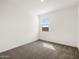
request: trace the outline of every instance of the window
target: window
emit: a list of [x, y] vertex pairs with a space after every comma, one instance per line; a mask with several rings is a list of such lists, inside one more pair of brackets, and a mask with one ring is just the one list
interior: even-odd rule
[[42, 31], [48, 32], [49, 31], [48, 22], [48, 16], [44, 16], [42, 20]]

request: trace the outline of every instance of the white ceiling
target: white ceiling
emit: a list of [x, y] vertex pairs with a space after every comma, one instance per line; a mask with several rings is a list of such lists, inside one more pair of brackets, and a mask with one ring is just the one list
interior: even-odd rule
[[54, 11], [58, 9], [62, 8], [73, 5], [78, 4], [79, 0], [45, 0], [42, 4], [40, 0], [0, 0], [0, 2], [4, 1], [8, 1], [12, 3], [14, 2], [15, 3], [18, 5], [17, 8], [20, 7], [24, 8], [25, 11], [26, 9], [26, 11], [34, 14], [38, 14], [36, 15], [46, 13], [52, 10]]
[[54, 10], [58, 9], [72, 5], [78, 4], [79, 0], [45, 0], [42, 4], [40, 0], [19, 0], [19, 2], [23, 3], [24, 5], [28, 5], [26, 7], [29, 11], [30, 12], [37, 14], [40, 14], [48, 12], [52, 10], [54, 11]]

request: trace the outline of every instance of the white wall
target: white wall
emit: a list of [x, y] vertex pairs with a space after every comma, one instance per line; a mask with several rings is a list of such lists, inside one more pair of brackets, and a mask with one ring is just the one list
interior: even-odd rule
[[[75, 46], [76, 48], [77, 44], [77, 40], [78, 42], [77, 37], [77, 6], [72, 6], [74, 7], [69, 7], [64, 9], [58, 10], [57, 10], [54, 12], [52, 12], [38, 16], [40, 17], [40, 39], [41, 39], [54, 42], [63, 44], [73, 46]], [[49, 17], [49, 32], [42, 32], [41, 29], [41, 24], [43, 16], [45, 16], [45, 15]]]
[[35, 16], [34, 16], [27, 11], [26, 7], [27, 6], [18, 1], [17, 3], [16, 0], [0, 0], [0, 52], [2, 52], [6, 50], [14, 48], [25, 44], [36, 40], [38, 39], [38, 21]]
[[79, 4], [78, 6], [78, 49], [79, 47]]

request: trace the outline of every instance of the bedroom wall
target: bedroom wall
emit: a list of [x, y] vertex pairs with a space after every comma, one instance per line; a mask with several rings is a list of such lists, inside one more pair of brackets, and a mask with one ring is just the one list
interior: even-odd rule
[[78, 50], [79, 48], [79, 4], [78, 6]]
[[[78, 42], [77, 37], [77, 6], [73, 6], [65, 8], [59, 10], [53, 11], [46, 14], [43, 14], [39, 16], [40, 20], [40, 40], [41, 39], [49, 41], [63, 44], [72, 46], [77, 47], [77, 40]], [[49, 32], [42, 32], [42, 28], [41, 27], [42, 27], [41, 23], [42, 25], [42, 20], [44, 16], [48, 16], [49, 20]]]
[[27, 6], [22, 3], [18, 1], [14, 0], [0, 0], [0, 52], [2, 52], [16, 47], [29, 43], [38, 39], [38, 21], [36, 16], [34, 16], [30, 13], [28, 11], [26, 7]]

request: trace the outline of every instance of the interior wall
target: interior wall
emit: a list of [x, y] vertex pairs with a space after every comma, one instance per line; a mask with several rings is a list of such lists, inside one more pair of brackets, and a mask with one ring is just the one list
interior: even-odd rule
[[20, 46], [36, 40], [38, 39], [38, 21], [36, 17], [31, 14], [27, 11], [26, 5], [25, 5], [22, 3], [18, 1], [14, 0], [0, 0], [0, 52], [2, 52], [6, 50], [7, 50]]
[[[54, 42], [63, 44], [77, 47], [77, 40], [78, 42], [77, 37], [77, 6], [71, 6], [73, 7], [64, 8], [60, 10], [56, 10], [54, 13], [53, 11], [46, 14], [41, 15], [39, 16], [40, 20], [40, 39], [41, 39]], [[42, 27], [41, 29], [42, 25], [42, 20], [44, 16], [48, 16], [49, 18], [49, 32], [42, 32]]]
[[79, 47], [79, 4], [78, 6], [78, 49]]

